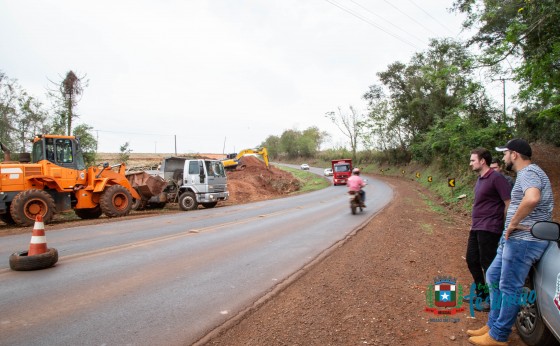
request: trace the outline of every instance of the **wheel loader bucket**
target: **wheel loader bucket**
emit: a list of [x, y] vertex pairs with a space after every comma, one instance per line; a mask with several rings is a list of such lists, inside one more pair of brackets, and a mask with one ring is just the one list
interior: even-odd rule
[[127, 179], [143, 198], [148, 199], [161, 193], [167, 185], [167, 182], [162, 178], [158, 176], [153, 176], [145, 172], [133, 172], [126, 174]]

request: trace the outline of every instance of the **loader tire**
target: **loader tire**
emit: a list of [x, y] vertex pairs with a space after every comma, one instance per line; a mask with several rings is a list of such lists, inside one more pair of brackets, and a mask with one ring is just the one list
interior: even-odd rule
[[126, 188], [120, 185], [114, 185], [107, 188], [105, 192], [102, 193], [100, 199], [100, 204], [102, 212], [108, 217], [119, 217], [128, 215], [132, 207], [133, 201], [132, 195], [130, 193]]
[[58, 261], [58, 253], [57, 249], [49, 248], [46, 253], [30, 256], [28, 256], [28, 251], [24, 251], [16, 252], [11, 255], [9, 259], [10, 268], [15, 271], [27, 271], [43, 269], [51, 267]]
[[180, 209], [184, 211], [194, 210], [198, 208], [198, 203], [196, 199], [196, 197], [194, 193], [190, 191], [185, 192], [179, 196], [179, 200], [178, 201]]
[[9, 207], [8, 208], [4, 214], [0, 214], [0, 220], [4, 222], [8, 225], [15, 225], [15, 222], [12, 217], [10, 212]]
[[11, 204], [10, 209], [11, 216], [16, 224], [22, 226], [30, 226], [34, 224], [37, 215], [41, 215], [45, 224], [49, 223], [53, 218], [55, 211], [55, 204], [53, 199], [50, 194], [42, 190], [33, 189], [29, 190], [23, 191], [16, 195]]
[[75, 209], [74, 211], [76, 215], [82, 219], [95, 219], [99, 218], [102, 214], [103, 212], [100, 206], [99, 205], [94, 208], [80, 209]]

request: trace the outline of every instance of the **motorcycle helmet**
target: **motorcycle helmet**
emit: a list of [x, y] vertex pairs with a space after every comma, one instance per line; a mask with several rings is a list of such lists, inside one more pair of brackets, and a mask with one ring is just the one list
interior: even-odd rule
[[354, 168], [352, 172], [352, 173], [356, 175], [360, 175], [360, 169], [358, 168]]

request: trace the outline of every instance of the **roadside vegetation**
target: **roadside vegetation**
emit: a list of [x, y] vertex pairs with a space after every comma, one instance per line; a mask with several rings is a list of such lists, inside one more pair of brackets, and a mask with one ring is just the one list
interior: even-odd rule
[[329, 180], [323, 177], [313, 173], [306, 171], [280, 165], [278, 168], [290, 173], [300, 181], [301, 187], [297, 193], [308, 192], [319, 190], [330, 186], [331, 184]]

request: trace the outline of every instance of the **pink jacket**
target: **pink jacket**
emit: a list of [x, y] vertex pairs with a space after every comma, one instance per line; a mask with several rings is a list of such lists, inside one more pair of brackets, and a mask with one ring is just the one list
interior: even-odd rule
[[354, 175], [353, 175], [348, 178], [347, 183], [349, 190], [354, 191], [358, 191], [367, 184], [365, 184], [365, 183], [360, 176]]

